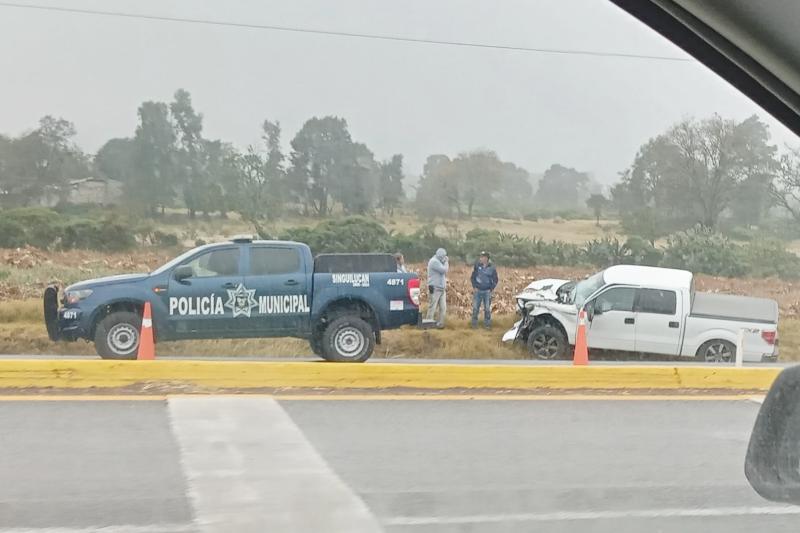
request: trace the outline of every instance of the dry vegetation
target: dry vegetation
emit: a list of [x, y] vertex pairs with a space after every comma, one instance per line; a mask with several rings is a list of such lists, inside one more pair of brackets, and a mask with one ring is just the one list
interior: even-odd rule
[[[0, 250], [0, 354], [95, 354], [92, 345], [85, 343], [51, 343], [47, 338], [42, 319], [41, 292], [48, 283], [55, 282], [63, 285], [76, 281], [115, 273], [151, 270], [173, 256], [177, 251], [165, 250], [150, 250], [138, 253], [110, 254], [80, 251], [46, 253], [35, 249]], [[502, 344], [499, 339], [514, 320], [514, 295], [531, 281], [548, 277], [565, 278], [579, 278], [589, 273], [586, 269], [551, 267], [516, 269], [500, 268], [501, 282], [494, 301], [495, 325], [493, 331], [473, 330], [467, 328], [471, 302], [470, 269], [469, 265], [454, 265], [451, 272], [448, 300], [449, 319], [447, 330], [422, 332], [412, 329], [385, 332], [383, 344], [376, 349], [376, 357], [399, 358], [421, 357], [440, 358], [485, 358], [508, 359], [524, 357], [521, 350]], [[800, 360], [800, 285], [775, 279], [734, 279], [697, 276], [698, 290], [769, 297], [778, 300], [781, 310], [781, 324], [780, 331], [782, 360]], [[158, 350], [161, 355], [311, 356], [307, 343], [294, 339], [247, 339], [240, 340], [199, 341], [168, 343], [159, 346]], [[410, 266], [424, 277], [424, 264]], [[428, 305], [423, 291], [423, 310]]]
[[[594, 220], [563, 220], [559, 218], [543, 218], [536, 221], [520, 219], [507, 219], [484, 217], [475, 217], [468, 220], [435, 221], [437, 232], [444, 234], [453, 231], [467, 232], [476, 228], [488, 228], [525, 237], [539, 237], [548, 241], [555, 240], [578, 244], [605, 236], [618, 237], [618, 223], [614, 221], [601, 220], [601, 226], [597, 227]], [[253, 226], [242, 220], [235, 214], [229, 214], [227, 219], [201, 219], [189, 220], [184, 213], [176, 211], [168, 214], [165, 220], [157, 224], [158, 229], [165, 232], [176, 234], [185, 245], [192, 245], [196, 239], [211, 241], [224, 239], [236, 234], [244, 234], [253, 233]], [[430, 226], [432, 223], [412, 214], [396, 214], [391, 217], [378, 215], [375, 219], [391, 231], [409, 234], [421, 228]], [[278, 221], [264, 224], [263, 228], [274, 235], [288, 228], [313, 226], [319, 223], [319, 219], [304, 217], [285, 217]]]

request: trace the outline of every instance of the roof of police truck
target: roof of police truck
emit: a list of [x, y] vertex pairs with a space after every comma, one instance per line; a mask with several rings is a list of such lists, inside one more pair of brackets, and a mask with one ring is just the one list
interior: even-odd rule
[[693, 273], [683, 270], [644, 266], [628, 265], [618, 265], [610, 267], [604, 271], [603, 276], [605, 284], [624, 284], [640, 286], [649, 286], [680, 289], [690, 289], [693, 277]]

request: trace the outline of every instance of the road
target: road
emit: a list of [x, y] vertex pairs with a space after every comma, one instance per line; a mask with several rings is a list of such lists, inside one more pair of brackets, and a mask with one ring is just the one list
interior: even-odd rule
[[388, 399], [371, 401], [275, 399], [263, 396], [172, 396], [166, 399], [137, 400], [128, 398], [72, 401], [7, 400], [0, 404], [0, 531], [40, 533], [86, 533], [93, 531], [141, 533], [303, 531], [418, 533], [542, 531], [565, 532], [701, 532], [797, 531], [800, 509], [762, 501], [748, 486], [742, 472], [743, 457], [758, 404], [750, 401], [612, 399], [531, 401]]

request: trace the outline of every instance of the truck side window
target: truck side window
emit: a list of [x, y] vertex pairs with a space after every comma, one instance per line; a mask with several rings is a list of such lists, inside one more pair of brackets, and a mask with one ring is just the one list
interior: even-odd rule
[[239, 272], [239, 248], [226, 248], [228, 249], [213, 250], [193, 258], [188, 264], [193, 268], [193, 277], [237, 276]]
[[638, 312], [670, 315], [674, 315], [676, 311], [676, 295], [675, 291], [655, 289], [640, 289], [638, 304], [637, 308]]
[[297, 249], [291, 248], [276, 248], [258, 247], [250, 249], [250, 275], [270, 275], [294, 273], [300, 271], [300, 257]]
[[628, 287], [620, 287], [610, 289], [597, 296], [594, 303], [594, 309], [603, 312], [615, 311], [632, 312], [635, 296], [636, 289]]

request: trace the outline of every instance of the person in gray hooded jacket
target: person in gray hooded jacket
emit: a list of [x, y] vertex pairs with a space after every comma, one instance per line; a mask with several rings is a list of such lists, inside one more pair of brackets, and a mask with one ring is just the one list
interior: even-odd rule
[[444, 248], [439, 248], [436, 253], [428, 262], [427, 276], [427, 280], [429, 288], [430, 301], [426, 319], [433, 320], [438, 309], [437, 328], [444, 328], [446, 313], [446, 278], [449, 267], [448, 257]]

